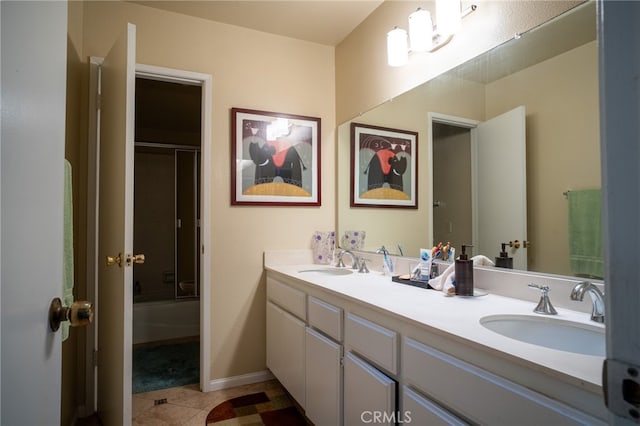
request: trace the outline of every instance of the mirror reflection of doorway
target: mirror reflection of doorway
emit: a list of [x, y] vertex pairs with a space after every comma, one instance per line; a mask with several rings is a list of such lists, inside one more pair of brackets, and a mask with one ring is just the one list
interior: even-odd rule
[[[473, 247], [467, 254], [482, 254], [490, 258], [498, 255], [502, 243], [513, 241], [527, 241], [526, 134], [526, 111], [523, 105], [481, 122], [473, 120], [433, 113], [429, 114], [429, 125], [433, 154], [433, 244], [450, 242], [458, 251], [462, 244], [472, 243]], [[515, 247], [508, 252], [514, 258], [514, 269], [527, 270], [527, 255], [524, 247]]]
[[133, 394], [199, 382], [200, 300], [200, 257], [198, 248], [200, 244], [201, 154], [201, 120], [202, 88], [198, 85], [139, 77], [136, 81], [134, 180], [134, 252], [146, 253], [145, 263], [134, 268], [133, 285]]
[[452, 246], [458, 248], [463, 244], [471, 244], [472, 236], [471, 136], [470, 128], [457, 126], [452, 124], [433, 122], [432, 128], [433, 144], [433, 238], [434, 244], [451, 242]]

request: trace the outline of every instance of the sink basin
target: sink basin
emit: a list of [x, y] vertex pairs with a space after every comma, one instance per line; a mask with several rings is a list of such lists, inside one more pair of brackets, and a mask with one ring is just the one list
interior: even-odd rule
[[348, 275], [352, 274], [353, 270], [352, 269], [340, 268], [334, 267], [336, 268], [326, 268], [308, 269], [297, 271], [300, 273], [317, 273], [323, 275], [337, 276]]
[[480, 324], [486, 328], [503, 336], [523, 342], [558, 350], [588, 355], [605, 357], [606, 350], [604, 327], [593, 326], [554, 318], [522, 315], [492, 315], [480, 318]]

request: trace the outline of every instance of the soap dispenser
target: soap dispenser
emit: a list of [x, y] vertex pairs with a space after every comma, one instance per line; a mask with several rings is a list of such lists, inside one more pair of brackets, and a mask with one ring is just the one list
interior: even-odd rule
[[508, 254], [506, 251], [506, 247], [507, 243], [501, 243], [501, 251], [499, 256], [495, 258], [495, 266], [498, 267], [504, 268], [513, 269], [513, 258], [508, 256]]
[[469, 259], [465, 249], [472, 246], [470, 245], [462, 245], [462, 250], [460, 256], [455, 261], [455, 294], [459, 296], [473, 296], [474, 287], [473, 278], [474, 278], [473, 261]]

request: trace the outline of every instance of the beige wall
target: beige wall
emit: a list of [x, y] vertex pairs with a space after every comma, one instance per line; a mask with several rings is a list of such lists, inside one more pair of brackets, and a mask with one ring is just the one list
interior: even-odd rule
[[[262, 265], [262, 252], [269, 249], [309, 247], [313, 231], [334, 229], [335, 205], [334, 133], [335, 119], [334, 48], [157, 10], [131, 3], [91, 1], [84, 5], [84, 38], [83, 55], [105, 56], [112, 43], [129, 21], [137, 26], [137, 63], [175, 68], [210, 74], [213, 78], [212, 140], [214, 153], [204, 160], [212, 164], [211, 210], [212, 242], [211, 299], [207, 301], [211, 310], [211, 379], [223, 378], [265, 370], [265, 283]], [[321, 117], [322, 181], [322, 207], [230, 207], [230, 111], [231, 107], [240, 107]]]
[[[377, 9], [336, 48], [336, 99], [337, 123], [343, 123], [376, 106], [409, 90], [513, 37], [556, 16], [582, 2], [569, 0], [549, 1], [487, 1], [473, 2], [479, 5], [476, 11], [464, 18], [462, 29], [446, 47], [435, 52], [411, 55], [407, 66], [397, 68], [389, 67], [386, 62], [386, 33], [396, 25], [407, 29], [407, 16], [419, 6], [435, 13], [435, 1], [386, 1]], [[472, 2], [462, 1], [464, 7]]]
[[528, 238], [533, 244], [528, 250], [529, 269], [571, 276], [568, 254], [568, 201], [562, 194], [568, 190], [601, 188], [597, 45], [595, 41], [563, 54], [488, 85], [486, 95], [488, 119], [519, 105], [526, 105], [527, 125], [527, 172]]

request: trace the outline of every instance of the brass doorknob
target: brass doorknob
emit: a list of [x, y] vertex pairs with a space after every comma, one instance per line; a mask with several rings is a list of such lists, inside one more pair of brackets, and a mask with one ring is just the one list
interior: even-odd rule
[[128, 254], [126, 260], [127, 266], [131, 266], [133, 264], [144, 264], [145, 262], [145, 256], [144, 254], [140, 254], [134, 255]]
[[519, 240], [514, 240], [516, 241], [511, 241], [509, 242], [509, 246], [513, 248], [513, 247], [517, 249], [518, 247], [519, 249], [521, 244]]
[[94, 317], [93, 304], [87, 301], [76, 301], [69, 307], [62, 306], [61, 298], [54, 298], [50, 304], [49, 313], [49, 321], [50, 329], [54, 332], [58, 330], [62, 321], [69, 321], [71, 326], [75, 327], [87, 325], [91, 323]]
[[106, 265], [109, 266], [117, 265], [121, 267], [122, 265], [122, 254], [117, 254], [119, 255], [115, 257], [111, 256], [106, 256]]

